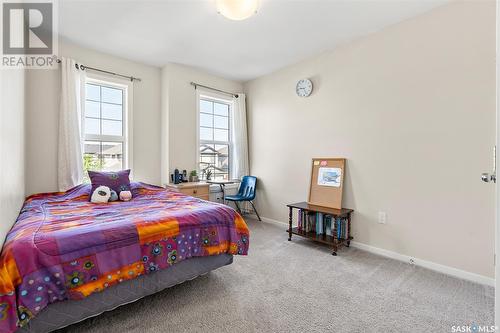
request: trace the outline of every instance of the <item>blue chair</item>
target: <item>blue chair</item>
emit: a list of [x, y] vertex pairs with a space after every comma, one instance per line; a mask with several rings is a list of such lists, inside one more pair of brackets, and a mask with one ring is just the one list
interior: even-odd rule
[[243, 202], [248, 201], [252, 206], [260, 222], [261, 219], [254, 205], [253, 200], [255, 199], [257, 178], [253, 176], [244, 176], [240, 184], [238, 192], [236, 195], [231, 195], [225, 196], [225, 200], [234, 202], [238, 212], [242, 214], [241, 210], [237, 202]]

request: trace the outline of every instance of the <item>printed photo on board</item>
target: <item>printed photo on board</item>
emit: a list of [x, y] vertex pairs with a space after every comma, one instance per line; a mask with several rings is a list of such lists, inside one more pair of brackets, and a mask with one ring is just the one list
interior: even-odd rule
[[340, 187], [341, 177], [341, 172], [342, 172], [340, 168], [336, 168], [320, 167], [318, 171], [318, 185], [324, 186], [339, 187]]

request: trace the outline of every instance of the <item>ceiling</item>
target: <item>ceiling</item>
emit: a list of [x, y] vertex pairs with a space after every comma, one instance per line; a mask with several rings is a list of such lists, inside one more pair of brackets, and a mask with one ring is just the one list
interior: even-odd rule
[[255, 16], [243, 21], [231, 21], [218, 14], [215, 7], [215, 1], [202, 0], [65, 0], [59, 2], [59, 30], [64, 40], [107, 53], [154, 66], [162, 66], [168, 63], [178, 63], [193, 66], [230, 79], [245, 81], [261, 76], [314, 55], [333, 48], [340, 44], [425, 12], [448, 1], [442, 0], [262, 0], [259, 12]]

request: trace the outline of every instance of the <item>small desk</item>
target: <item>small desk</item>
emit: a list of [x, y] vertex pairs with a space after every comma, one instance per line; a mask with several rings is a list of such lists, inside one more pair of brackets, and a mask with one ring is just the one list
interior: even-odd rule
[[[313, 205], [309, 204], [306, 202], [300, 202], [298, 203], [290, 204], [286, 205], [289, 209], [289, 229], [287, 230], [289, 235], [288, 241], [292, 240], [292, 234], [311, 239], [312, 240], [333, 246], [333, 251], [332, 255], [336, 256], [337, 254], [338, 247], [344, 245], [348, 247], [350, 246], [350, 242], [353, 238], [351, 235], [351, 214], [354, 210], [344, 208], [338, 209]], [[292, 227], [293, 219], [293, 209], [298, 209], [310, 212], [318, 212], [323, 214], [330, 215], [335, 218], [347, 219], [347, 238], [338, 238], [335, 228], [332, 236], [324, 234], [317, 234], [314, 232], [306, 232]], [[333, 225], [336, 229], [336, 224]]]
[[228, 180], [219, 180], [221, 181], [213, 180], [209, 180], [205, 182], [209, 183], [207, 184], [212, 184], [219, 185], [221, 189], [223, 196], [223, 204], [225, 204], [225, 185], [233, 184], [237, 182], [236, 181]]

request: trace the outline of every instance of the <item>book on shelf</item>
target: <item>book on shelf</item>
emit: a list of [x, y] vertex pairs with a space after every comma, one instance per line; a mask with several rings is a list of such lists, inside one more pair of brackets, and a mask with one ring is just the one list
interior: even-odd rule
[[325, 215], [324, 219], [325, 221], [325, 234], [329, 236], [332, 236], [332, 217], [329, 215]]
[[338, 217], [336, 222], [337, 224], [337, 238], [340, 239], [341, 237], [341, 219], [339, 218]]
[[298, 211], [298, 221], [297, 226], [299, 231], [302, 231], [302, 211], [300, 208]]
[[316, 230], [315, 230], [317, 235], [320, 235], [324, 233], [323, 228], [323, 214], [318, 212], [317, 214], [316, 212], [316, 220], [315, 222]]

